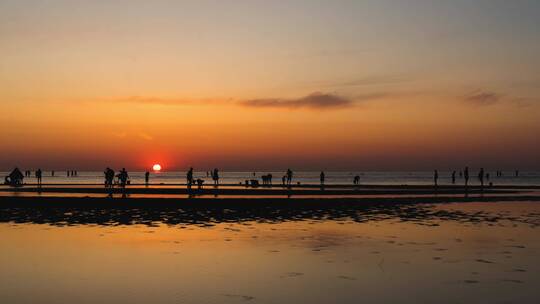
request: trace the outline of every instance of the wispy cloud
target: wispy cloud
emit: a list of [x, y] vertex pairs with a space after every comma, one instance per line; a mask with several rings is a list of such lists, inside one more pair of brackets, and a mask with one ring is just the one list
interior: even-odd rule
[[465, 102], [466, 102], [472, 105], [479, 106], [489, 106], [494, 105], [500, 102], [503, 96], [503, 95], [500, 94], [495, 92], [487, 91], [477, 91], [467, 95], [463, 98]]
[[323, 110], [328, 109], [333, 109], [349, 107], [354, 104], [354, 100], [344, 97], [332, 94], [316, 92], [304, 97], [294, 99], [272, 98], [252, 99], [238, 102], [239, 104], [247, 107], [260, 108], [277, 108], [298, 109], [302, 108], [315, 109], [319, 109]]
[[[306, 96], [295, 98], [256, 98], [241, 100], [229, 98], [215, 98], [197, 99], [175, 98], [146, 97], [136, 96], [121, 98], [109, 99], [115, 102], [154, 105], [176, 106], [189, 105], [203, 105], [224, 104], [255, 108], [266, 108], [299, 109], [330, 110], [350, 107], [365, 101], [373, 100], [388, 96], [388, 93], [369, 93], [346, 97], [335, 93], [329, 93], [315, 92]], [[139, 135], [139, 137], [145, 139], [148, 137]]]

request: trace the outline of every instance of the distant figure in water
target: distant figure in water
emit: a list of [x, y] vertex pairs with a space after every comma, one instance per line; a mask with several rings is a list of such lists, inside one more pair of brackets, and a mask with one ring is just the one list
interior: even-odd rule
[[320, 176], [320, 181], [321, 185], [324, 185], [325, 179], [325, 175], [324, 171], [321, 171]]
[[42, 181], [42, 171], [43, 170], [40, 169], [36, 170], [35, 175], [35, 176], [37, 180], [38, 185], [41, 185]]
[[356, 175], [353, 180], [353, 184], [355, 185], [359, 185], [360, 180], [360, 176], [358, 175]]
[[125, 168], [122, 168], [122, 169], [117, 176], [119, 181], [120, 186], [123, 188], [125, 188], [129, 178], [128, 173]]
[[437, 170], [434, 170], [434, 185], [437, 186], [438, 186], [438, 181], [439, 175]]
[[452, 176], [452, 184], [455, 184], [456, 180], [456, 171], [453, 171]]
[[481, 184], [482, 189], [484, 186], [484, 170], [485, 169], [481, 168], [478, 175], [478, 178]]
[[463, 171], [460, 171], [459, 173], [459, 177], [462, 178], [463, 176]]
[[467, 166], [464, 171], [465, 186], [467, 187], [468, 186], [469, 176], [469, 170]]
[[149, 183], [149, 178], [150, 174], [147, 170], [145, 173], [145, 184], [148, 185]]
[[515, 177], [519, 177], [519, 170], [516, 170], [515, 173]]
[[286, 181], [287, 177], [288, 176], [284, 175], [282, 177], [282, 185], [285, 186], [286, 185]]
[[261, 176], [262, 178], [263, 185], [270, 186], [272, 185], [272, 174], [266, 174], [268, 175], [263, 175]]
[[54, 177], [55, 172], [53, 169], [51, 172], [51, 176]]
[[14, 187], [18, 187], [23, 185], [23, 181], [24, 177], [23, 173], [17, 168], [15, 168], [9, 175], [5, 177], [5, 184]]
[[191, 167], [187, 173], [187, 177], [186, 175], [187, 181], [187, 187], [190, 191], [193, 183], [193, 168]]
[[67, 177], [70, 177], [70, 171], [68, 169], [67, 173]]
[[287, 177], [287, 185], [290, 186], [292, 182], [293, 173], [291, 169], [287, 169], [286, 175]]
[[486, 173], [485, 177], [486, 175], [486, 181], [488, 181], [489, 183], [490, 179], [490, 173]]
[[212, 178], [214, 182], [215, 187], [216, 186], [218, 186], [219, 182], [219, 172], [217, 168], [214, 168], [214, 169], [211, 175], [212, 175]]

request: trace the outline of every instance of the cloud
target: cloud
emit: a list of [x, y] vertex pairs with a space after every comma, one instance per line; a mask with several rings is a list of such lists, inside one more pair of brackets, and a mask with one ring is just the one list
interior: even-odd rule
[[353, 105], [354, 101], [348, 98], [332, 94], [316, 92], [304, 97], [293, 99], [274, 98], [252, 99], [238, 102], [239, 104], [247, 107], [260, 108], [277, 108], [298, 109], [302, 108], [315, 109], [333, 109], [349, 107]]
[[179, 106], [188, 105], [202, 105], [223, 104], [234, 105], [253, 108], [270, 108], [293, 109], [305, 109], [328, 110], [344, 108], [350, 107], [361, 102], [380, 98], [389, 95], [386, 93], [374, 93], [352, 96], [354, 97], [346, 97], [331, 93], [315, 92], [303, 97], [287, 99], [285, 98], [256, 98], [243, 100], [228, 98], [215, 98], [197, 99], [175, 98], [144, 97], [136, 96], [112, 99], [112, 101], [117, 102], [140, 104], [153, 105]]
[[146, 133], [142, 132], [141, 131], [138, 135], [139, 138], [149, 141], [153, 140], [153, 137], [150, 135]]
[[497, 104], [502, 99], [502, 95], [494, 92], [484, 91], [479, 91], [472, 93], [464, 97], [464, 101], [472, 105], [479, 106], [489, 106]]

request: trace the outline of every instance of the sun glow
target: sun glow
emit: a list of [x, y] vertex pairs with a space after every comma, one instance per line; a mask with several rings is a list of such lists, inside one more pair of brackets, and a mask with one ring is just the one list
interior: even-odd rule
[[154, 171], [161, 171], [162, 168], [160, 164], [154, 164], [152, 168], [153, 168]]

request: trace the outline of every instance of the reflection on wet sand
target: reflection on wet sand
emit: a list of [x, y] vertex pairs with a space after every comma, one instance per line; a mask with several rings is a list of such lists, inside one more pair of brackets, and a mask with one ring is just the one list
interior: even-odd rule
[[74, 205], [64, 204], [41, 206], [4, 206], [0, 208], [0, 232], [4, 240], [0, 244], [0, 292], [7, 303], [30, 303], [37, 298], [42, 303], [286, 303], [410, 303], [536, 303], [539, 297], [540, 269], [537, 259], [540, 249], [540, 237], [537, 230], [540, 223], [540, 203], [530, 202], [422, 204], [407, 203], [336, 204], [316, 203], [310, 207], [305, 204], [286, 204], [251, 206], [228, 204], [230, 208], [208, 203], [200, 206], [190, 204], [150, 207]]

